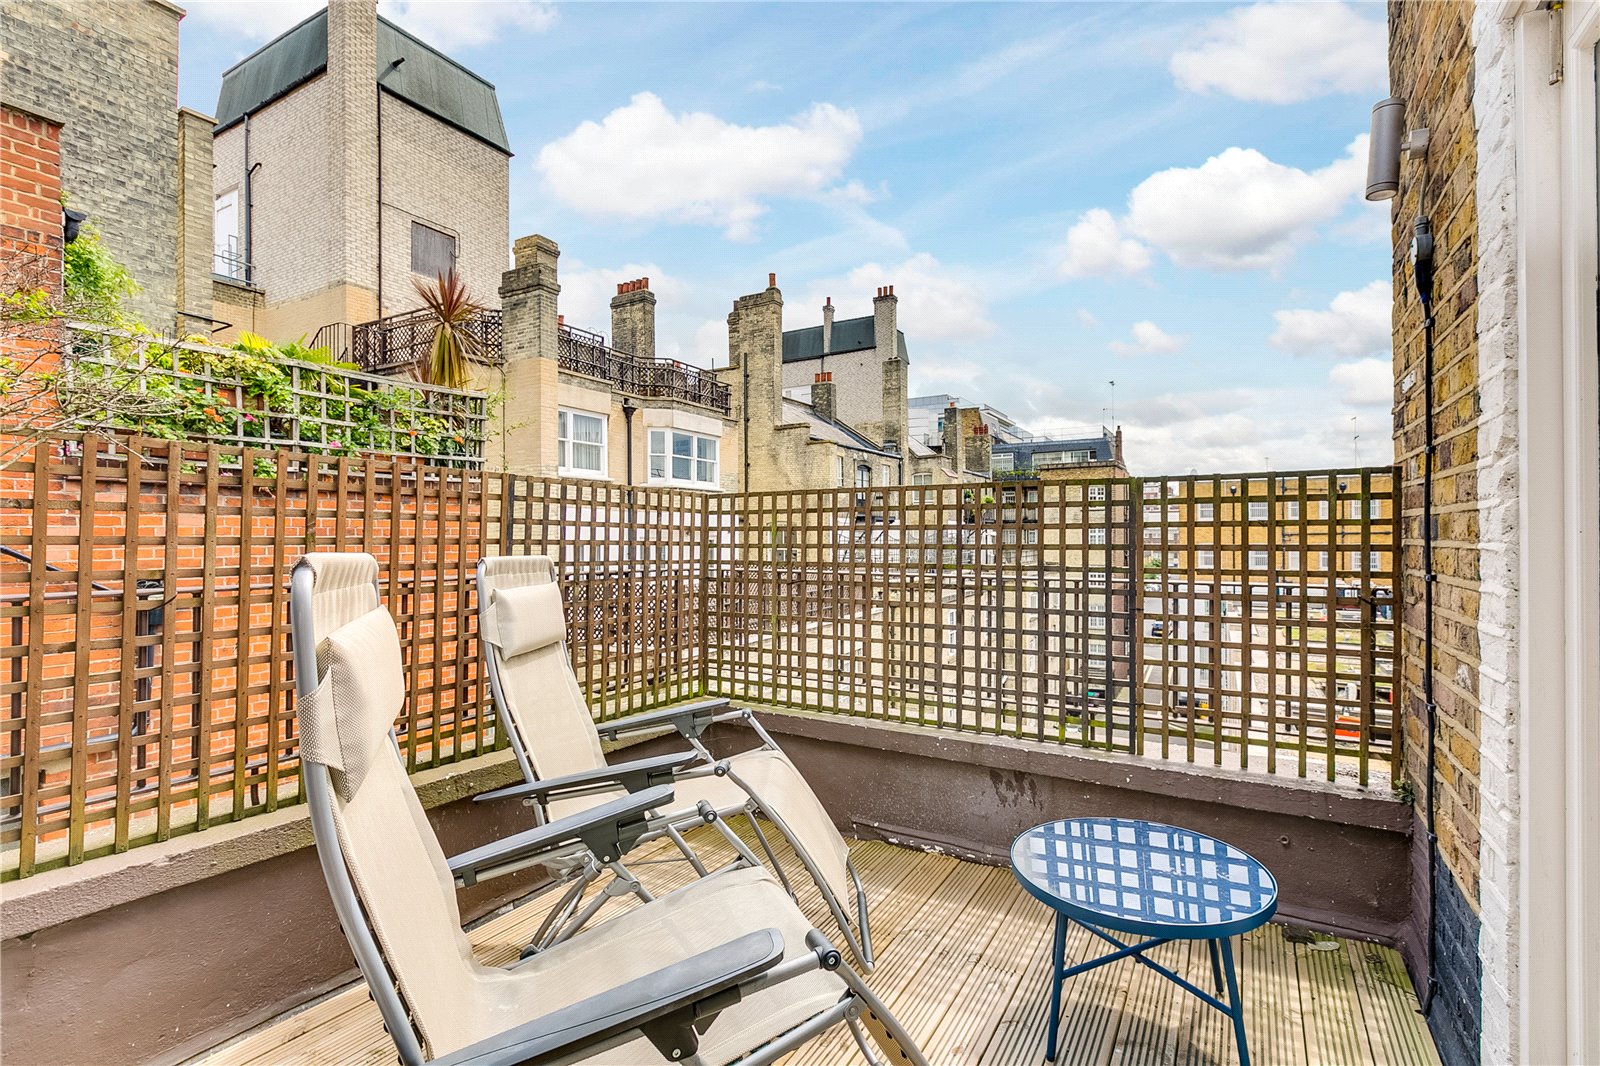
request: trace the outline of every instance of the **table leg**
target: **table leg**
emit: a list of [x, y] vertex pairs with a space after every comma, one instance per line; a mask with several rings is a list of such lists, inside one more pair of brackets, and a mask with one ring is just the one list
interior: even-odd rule
[[1220, 945], [1228, 991], [1228, 1000], [1235, 1033], [1237, 1047], [1241, 1066], [1249, 1066], [1250, 1062], [1244, 1025], [1242, 999], [1240, 994], [1231, 942], [1229, 938], [1223, 938], [1218, 941], [1213, 941], [1213, 945]]
[[1063, 913], [1056, 912], [1052, 957], [1052, 974], [1050, 1006], [1047, 1033], [1046, 1061], [1054, 1062], [1057, 1056], [1061, 998], [1065, 964], [1065, 950], [1068, 919]]
[[1215, 990], [1220, 995], [1225, 991], [1217, 941], [1213, 939], [1208, 942], [1209, 953], [1213, 972]]

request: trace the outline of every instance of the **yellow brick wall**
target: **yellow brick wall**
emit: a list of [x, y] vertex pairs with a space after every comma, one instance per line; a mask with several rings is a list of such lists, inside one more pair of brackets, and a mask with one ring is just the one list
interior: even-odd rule
[[1423, 314], [1406, 251], [1420, 206], [1431, 218], [1436, 241], [1435, 320], [1435, 434], [1434, 488], [1436, 589], [1434, 682], [1438, 707], [1436, 816], [1441, 860], [1473, 907], [1478, 899], [1479, 845], [1478, 601], [1480, 586], [1478, 547], [1478, 420], [1476, 132], [1472, 104], [1471, 4], [1454, 0], [1390, 4], [1391, 92], [1407, 100], [1407, 126], [1431, 129], [1426, 160], [1405, 160], [1393, 219], [1395, 256], [1394, 367], [1396, 384], [1395, 441], [1402, 477], [1402, 638], [1400, 702], [1405, 724], [1405, 772], [1421, 803], [1426, 793], [1423, 675], [1424, 597], [1422, 531], [1424, 441]]

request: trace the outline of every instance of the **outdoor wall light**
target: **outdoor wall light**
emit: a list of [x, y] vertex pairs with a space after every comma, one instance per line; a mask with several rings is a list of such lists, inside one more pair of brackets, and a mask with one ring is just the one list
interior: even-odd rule
[[1402, 153], [1413, 158], [1422, 158], [1426, 153], [1429, 131], [1425, 126], [1405, 133], [1405, 103], [1401, 98], [1392, 97], [1375, 104], [1372, 113], [1368, 176], [1365, 197], [1369, 202], [1393, 199], [1398, 193]]

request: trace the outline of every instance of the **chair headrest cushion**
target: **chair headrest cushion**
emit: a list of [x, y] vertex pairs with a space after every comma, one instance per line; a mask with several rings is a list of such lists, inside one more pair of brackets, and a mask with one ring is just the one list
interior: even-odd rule
[[491, 635], [506, 660], [564, 641], [566, 626], [559, 586], [552, 582], [495, 590], [493, 603], [496, 634]]
[[322, 681], [312, 698], [301, 698], [298, 708], [301, 756], [342, 772], [336, 780], [345, 799], [353, 796], [402, 710], [405, 698], [405, 678], [398, 632], [387, 610], [374, 608], [328, 635], [321, 649]]

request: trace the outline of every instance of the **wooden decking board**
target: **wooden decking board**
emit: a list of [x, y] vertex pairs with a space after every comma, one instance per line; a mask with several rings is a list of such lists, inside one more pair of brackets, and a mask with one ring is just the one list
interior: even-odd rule
[[[851, 849], [870, 901], [878, 969], [868, 980], [922, 1044], [934, 1066], [1041, 1063], [1043, 1058], [1052, 914], [1018, 888], [1008, 869], [978, 866], [878, 842], [854, 842]], [[1280, 927], [1268, 926], [1235, 940], [1253, 1060], [1262, 1064], [1374, 1063], [1383, 1066], [1438, 1066], [1439, 1060], [1397, 953], [1377, 945], [1343, 941], [1336, 952], [1286, 942]], [[1224, 1066], [1237, 1062], [1229, 1019], [1133, 961], [1122, 961], [1073, 978], [1064, 988], [1060, 1063], [1126, 1066]], [[363, 984], [357, 984], [266, 1025], [200, 1058], [210, 1065], [392, 1063], [395, 1053]], [[512, 959], [557, 897], [552, 893], [489, 920], [468, 933], [479, 959], [491, 965]], [[659, 841], [635, 855], [634, 872], [658, 896], [690, 881], [689, 864], [649, 862], [677, 854], [670, 842]], [[789, 1056], [785, 1066], [829, 1066], [860, 1061], [847, 1031], [839, 1028]], [[1211, 988], [1210, 960], [1203, 944], [1179, 942], [1161, 947], [1153, 957], [1203, 988]], [[818, 893], [797, 863], [786, 860], [802, 907], [826, 934], [835, 935]], [[712, 830], [698, 830], [690, 838], [710, 866], [730, 858], [733, 850]], [[1067, 943], [1068, 964], [1100, 954], [1107, 946], [1075, 926]], [[627, 896], [607, 903], [602, 920], [638, 904]], [[780, 860], [792, 859], [779, 844]]]
[[1375, 1022], [1366, 1028], [1370, 1039], [1376, 1040], [1376, 1034], [1386, 1034], [1389, 1038], [1387, 1045], [1373, 1044], [1373, 1054], [1379, 1061], [1400, 1066], [1439, 1066], [1438, 1055], [1420, 1012], [1420, 1006], [1398, 953], [1378, 945], [1349, 940], [1344, 946], [1357, 977], [1356, 990], [1365, 1014]]
[[1294, 952], [1301, 975], [1300, 985], [1305, 1012], [1315, 1020], [1307, 1031], [1314, 1041], [1308, 1041], [1308, 1054], [1312, 1063], [1333, 1066], [1367, 1066], [1376, 1062], [1361, 1026], [1363, 1019], [1357, 1002], [1350, 962], [1342, 950], [1319, 950], [1310, 944], [1294, 944]]
[[922, 1036], [922, 1048], [932, 1062], [974, 1062], [1027, 971], [1026, 965], [1040, 948], [1049, 950], [1050, 930], [1037, 921], [1039, 904], [1021, 890], [1012, 877], [1004, 876], [1010, 890], [1005, 909], [996, 915], [994, 934], [973, 962], [955, 994], [954, 1003], [959, 1005], [946, 1013], [939, 1025]]

